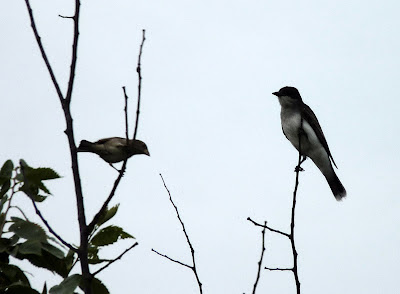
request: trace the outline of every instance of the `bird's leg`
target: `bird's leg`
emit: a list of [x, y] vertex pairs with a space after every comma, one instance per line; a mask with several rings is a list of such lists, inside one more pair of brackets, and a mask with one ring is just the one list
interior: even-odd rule
[[118, 172], [120, 172], [120, 170], [119, 170], [115, 167], [111, 164], [113, 163], [109, 163], [110, 166]]
[[[122, 171], [120, 170], [119, 170], [115, 167], [111, 164], [113, 163], [109, 163], [109, 165], [119, 173]], [[124, 174], [123, 173], [123, 175], [124, 175]]]
[[[298, 131], [299, 146], [299, 150], [300, 154], [302, 152], [301, 147], [301, 137], [304, 136], [307, 138], [307, 135], [304, 130], [302, 126], [303, 124], [303, 118], [301, 118], [301, 123], [300, 127]], [[305, 170], [301, 167], [301, 165], [307, 158], [308, 157], [303, 154], [301, 154], [302, 158], [297, 166], [296, 166], [294, 171], [296, 172], [300, 172]]]
[[307, 158], [307, 156], [303, 155], [302, 154], [302, 158], [299, 164], [299, 165], [296, 166], [294, 171], [296, 172], [300, 172], [305, 171], [301, 166], [301, 165]]

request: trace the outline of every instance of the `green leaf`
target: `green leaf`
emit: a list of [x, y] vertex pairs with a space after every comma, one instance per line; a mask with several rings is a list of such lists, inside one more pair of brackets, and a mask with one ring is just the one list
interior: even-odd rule
[[47, 239], [46, 233], [43, 228], [39, 226], [39, 225], [16, 217], [12, 217], [11, 219], [13, 223], [9, 228], [9, 231], [13, 232], [19, 236], [20, 237], [29, 240], [33, 240], [46, 241]]
[[62, 282], [58, 285], [51, 288], [49, 292], [51, 294], [70, 294], [74, 293], [74, 291], [79, 285], [82, 279], [81, 280], [81, 275], [75, 274], [73, 275], [68, 277]]
[[1, 185], [0, 194], [0, 199], [7, 193], [11, 186], [11, 181], [7, 181]]
[[50, 168], [33, 168], [29, 166], [25, 161], [21, 159], [20, 162], [21, 170], [23, 177], [22, 182], [24, 182], [23, 186], [20, 190], [26, 193], [30, 198], [34, 199], [37, 194], [38, 196], [39, 189], [47, 194], [51, 194], [47, 187], [41, 181], [55, 179], [60, 177], [55, 171]]
[[[12, 173], [14, 166], [11, 160], [7, 160], [3, 165], [1, 169], [0, 170], [0, 198], [1, 198], [7, 193], [11, 186], [11, 181]], [[1, 212], [1, 208], [0, 210]]]
[[[1, 290], [3, 285], [8, 285], [17, 284], [25, 286], [30, 286], [29, 281], [24, 273], [19, 267], [5, 263], [0, 263], [0, 281], [4, 281], [0, 284], [0, 288]], [[2, 294], [3, 292], [0, 291]]]
[[92, 281], [92, 293], [99, 294], [109, 294], [109, 292], [105, 285], [99, 280], [96, 278], [95, 277]]
[[0, 201], [0, 212], [1, 212], [5, 203], [8, 199], [7, 195], [3, 197], [2, 197]]
[[115, 226], [109, 226], [105, 228], [104, 228], [97, 233], [91, 240], [91, 244], [97, 246], [104, 246], [112, 244], [119, 240], [119, 239], [134, 238], [134, 237], [127, 233], [123, 231], [123, 229], [119, 227]]
[[92, 244], [89, 244], [88, 249], [88, 256], [89, 260], [97, 260], [99, 259], [98, 254], [99, 249], [98, 248], [97, 246], [93, 246]]
[[105, 259], [93, 258], [91, 259], [89, 259], [88, 262], [90, 264], [99, 264], [104, 262], [108, 262], [110, 260]]
[[43, 243], [42, 246], [43, 250], [47, 251], [48, 252], [54, 256], [60, 259], [63, 259], [65, 256], [63, 251], [62, 251], [58, 248], [54, 246], [49, 243], [45, 242], [47, 243]]
[[63, 277], [67, 277], [70, 270], [69, 262], [66, 258], [60, 259], [55, 256], [46, 250], [42, 250], [41, 255], [29, 254], [23, 254], [18, 251], [15, 255], [15, 258], [22, 260], [26, 260], [37, 267], [44, 268], [52, 272], [54, 272]]
[[105, 213], [100, 217], [98, 222], [97, 223], [98, 226], [100, 226], [115, 216], [118, 210], [119, 206], [119, 203], [111, 208], [105, 211]]
[[64, 259], [66, 267], [68, 271], [68, 274], [72, 268], [73, 265], [75, 260], [75, 252], [71, 250], [69, 250], [65, 258]]
[[7, 160], [3, 165], [1, 169], [0, 170], [0, 185], [2, 185], [6, 182], [11, 180], [12, 172], [14, 168], [14, 166], [11, 160]]
[[50, 168], [37, 168], [32, 170], [35, 172], [33, 173], [38, 179], [43, 180], [48, 180], [60, 178], [60, 175], [52, 169]]
[[35, 290], [28, 286], [24, 286], [20, 285], [16, 284], [18, 285], [14, 285], [7, 287], [7, 288], [6, 292], [3, 293], [12, 294], [40, 294], [39, 292]]
[[34, 240], [29, 240], [21, 244], [20, 243], [18, 249], [20, 254], [30, 254], [41, 255], [42, 249], [42, 244], [40, 241]]
[[[6, 219], [5, 220], [6, 216], [5, 213], [1, 213], [0, 216], [0, 225], [2, 225], [5, 223]], [[3, 225], [3, 230], [4, 230], [4, 226]], [[0, 233], [4, 233], [2, 232], [0, 232]]]
[[39, 203], [44, 201], [46, 198], [47, 200], [47, 196], [39, 195], [35, 195], [33, 198], [33, 199], [35, 202], [39, 202]]

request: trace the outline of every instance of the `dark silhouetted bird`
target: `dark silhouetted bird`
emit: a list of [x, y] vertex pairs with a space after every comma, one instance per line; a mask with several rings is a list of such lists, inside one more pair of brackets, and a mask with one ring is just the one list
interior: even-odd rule
[[303, 161], [309, 156], [325, 177], [336, 199], [339, 200], [346, 196], [346, 191], [336, 174], [332, 166], [331, 161], [336, 166], [330, 151], [326, 140], [317, 118], [311, 108], [303, 102], [299, 92], [295, 87], [282, 87], [279, 91], [272, 94], [278, 97], [281, 107], [281, 121], [283, 133], [296, 149], [299, 150], [299, 133], [301, 138], [301, 153], [303, 157]]
[[89, 152], [94, 153], [98, 155], [104, 160], [110, 164], [114, 168], [115, 168], [112, 163], [120, 162], [134, 155], [142, 154], [150, 156], [148, 149], [145, 143], [139, 140], [129, 140], [129, 144], [127, 144], [127, 140], [124, 138], [116, 137], [107, 138], [101, 139], [93, 143], [86, 140], [82, 140], [77, 150], [79, 152]]

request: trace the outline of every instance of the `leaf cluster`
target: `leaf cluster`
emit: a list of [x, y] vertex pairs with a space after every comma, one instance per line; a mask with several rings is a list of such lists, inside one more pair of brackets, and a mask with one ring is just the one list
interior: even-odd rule
[[[21, 197], [17, 194], [29, 196], [24, 199], [35, 204], [45, 201], [51, 193], [44, 183], [44, 181], [61, 178], [52, 168], [32, 168], [24, 160], [20, 160], [19, 166], [15, 167], [11, 160], [7, 160], [0, 170], [0, 293], [48, 293], [54, 294], [63, 293], [73, 293], [77, 287], [82, 287], [83, 280], [81, 275], [77, 274], [70, 275], [72, 269], [79, 260], [77, 247], [67, 250], [63, 244], [49, 233], [40, 225], [29, 220], [22, 207], [14, 206], [13, 201], [14, 197]], [[103, 247], [114, 243], [121, 239], [135, 238], [119, 227], [111, 225], [104, 227], [102, 226], [116, 215], [119, 206], [117, 205], [109, 209], [106, 209], [90, 234], [88, 255], [90, 264], [110, 263], [110, 259], [103, 259], [99, 257], [99, 250]], [[64, 278], [60, 284], [51, 288], [48, 292], [46, 282], [41, 292], [31, 288], [30, 282], [22, 268], [12, 264], [12, 258], [19, 260], [25, 260], [37, 267], [47, 270]], [[93, 277], [92, 284], [93, 293], [105, 294], [109, 293], [101, 281]]]

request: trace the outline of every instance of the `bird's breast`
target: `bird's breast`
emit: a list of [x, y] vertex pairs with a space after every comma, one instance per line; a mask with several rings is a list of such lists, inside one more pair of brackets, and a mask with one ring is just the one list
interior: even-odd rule
[[298, 148], [298, 137], [301, 121], [301, 116], [299, 112], [291, 110], [292, 109], [286, 109], [282, 108], [281, 113], [281, 119], [282, 129], [285, 135], [290, 142], [297, 148]]

